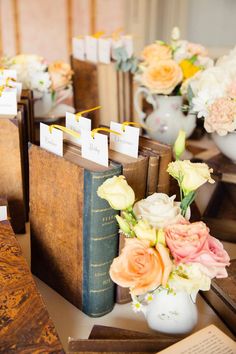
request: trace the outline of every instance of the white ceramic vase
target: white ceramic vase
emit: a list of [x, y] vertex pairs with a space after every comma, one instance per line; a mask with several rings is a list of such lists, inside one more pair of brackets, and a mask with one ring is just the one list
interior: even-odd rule
[[141, 309], [145, 316], [149, 327], [154, 330], [164, 333], [175, 334], [182, 334], [190, 332], [194, 327], [197, 323], [198, 317], [198, 313], [195, 301], [196, 296], [191, 296], [184, 292], [178, 292], [175, 294], [168, 293], [166, 289], [161, 289], [163, 290], [158, 291], [153, 294], [154, 298], [147, 305], [143, 305]]
[[215, 143], [219, 149], [222, 153], [223, 154], [231, 160], [232, 160], [232, 162], [236, 164], [236, 131], [233, 131], [224, 136], [221, 136], [216, 133], [214, 133], [213, 132], [212, 137]]
[[[192, 114], [185, 115], [182, 110], [183, 100], [183, 96], [171, 96], [151, 94], [147, 88], [143, 87], [139, 87], [136, 92], [134, 96], [134, 106], [141, 124], [144, 124], [147, 128], [147, 133], [152, 139], [157, 140], [163, 143], [173, 145], [178, 135], [180, 129], [185, 130], [187, 139], [191, 135], [196, 125], [196, 116]], [[148, 103], [152, 104], [153, 111], [150, 115], [146, 116], [146, 112], [145, 114], [140, 106], [141, 101], [139, 97], [144, 96]]]

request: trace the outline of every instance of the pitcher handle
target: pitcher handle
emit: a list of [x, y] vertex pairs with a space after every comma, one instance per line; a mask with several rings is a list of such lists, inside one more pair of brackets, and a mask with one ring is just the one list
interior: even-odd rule
[[141, 124], [144, 124], [144, 121], [146, 117], [146, 113], [142, 111], [142, 109], [140, 106], [140, 95], [143, 94], [146, 99], [146, 101], [152, 105], [153, 106], [153, 110], [156, 110], [157, 106], [156, 102], [153, 96], [147, 88], [143, 87], [139, 87], [136, 91], [134, 97], [134, 106], [140, 120]]

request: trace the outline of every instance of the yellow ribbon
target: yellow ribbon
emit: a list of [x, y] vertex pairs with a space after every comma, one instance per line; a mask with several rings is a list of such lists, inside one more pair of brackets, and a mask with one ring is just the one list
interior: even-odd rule
[[76, 118], [77, 123], [78, 122], [80, 118], [82, 115], [82, 114], [90, 112], [101, 108], [103, 106], [96, 106], [96, 107], [82, 111], [75, 114]]
[[49, 129], [51, 135], [53, 128], [56, 128], [73, 136], [76, 138], [80, 138], [80, 134], [70, 129], [63, 126], [57, 125], [51, 125], [50, 124]]
[[99, 31], [97, 32], [91, 36], [97, 39], [104, 35], [106, 33], [103, 31]]
[[15, 88], [9, 84], [9, 81], [17, 81], [13, 78], [8, 77], [6, 80], [6, 83], [0, 86], [0, 97], [1, 97], [3, 92], [5, 89], [6, 88]]
[[121, 135], [121, 134], [115, 131], [105, 127], [100, 127], [102, 128], [96, 128], [91, 131], [91, 135], [93, 139], [94, 137], [94, 136], [97, 132], [102, 131], [109, 132], [117, 135]]
[[142, 125], [142, 124], [134, 122], [133, 122], [126, 121], [122, 123], [122, 131], [125, 132], [125, 127], [131, 125], [138, 127], [142, 127], [144, 128], [146, 127]]

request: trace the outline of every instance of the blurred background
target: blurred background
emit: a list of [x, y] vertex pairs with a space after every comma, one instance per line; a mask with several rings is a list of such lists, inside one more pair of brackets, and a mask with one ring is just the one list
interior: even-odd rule
[[168, 40], [173, 26], [179, 26], [182, 38], [205, 45], [209, 50], [210, 55], [217, 57], [223, 54], [235, 45], [236, 35], [235, 17], [236, 13], [236, 0], [230, 0], [49, 0], [0, 0], [0, 55], [14, 55], [18, 53], [28, 54], [32, 53], [44, 56], [48, 61], [60, 59], [69, 61], [69, 56], [71, 52], [71, 37], [78, 35], [91, 34], [101, 30], [108, 34], [122, 27], [125, 32], [134, 33], [135, 49], [137, 53], [147, 44], [152, 42], [156, 39]]

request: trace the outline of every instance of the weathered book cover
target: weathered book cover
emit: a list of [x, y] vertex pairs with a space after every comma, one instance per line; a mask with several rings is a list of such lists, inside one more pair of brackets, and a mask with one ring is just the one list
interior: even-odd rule
[[[109, 150], [109, 157], [111, 160], [121, 164], [122, 166], [122, 173], [125, 177], [128, 183], [134, 191], [136, 197], [136, 201], [145, 198], [146, 188], [147, 175], [148, 163], [148, 157], [146, 156], [139, 155], [137, 159], [122, 154], [112, 150]], [[122, 304], [126, 303], [131, 301], [131, 297], [129, 293], [129, 288], [123, 288], [117, 285], [116, 296], [116, 302]], [[120, 233], [119, 240], [119, 254], [124, 246], [124, 237]]]
[[0, 222], [0, 259], [1, 263], [0, 282], [0, 316], [1, 320], [0, 333], [0, 353], [64, 353], [63, 349], [52, 321], [48, 313], [42, 298], [37, 289], [20, 247], [14, 235], [11, 227], [8, 221]]
[[202, 295], [207, 301], [210, 305], [217, 313], [229, 328], [236, 336], [236, 259], [232, 259], [230, 265], [227, 269], [228, 273], [228, 277], [221, 279], [213, 279], [211, 284], [211, 288], [209, 291], [201, 292]]
[[26, 213], [25, 209], [26, 203], [25, 195], [24, 172], [23, 159], [24, 159], [22, 138], [23, 124], [22, 114], [18, 112], [18, 116], [12, 119], [4, 118], [0, 118], [0, 152], [1, 156], [0, 161], [0, 194], [5, 196], [7, 198], [8, 202], [12, 226], [15, 233], [25, 233], [25, 227]]
[[25, 99], [28, 100], [28, 112], [27, 117], [28, 135], [28, 141], [32, 143], [36, 142], [35, 141], [35, 136], [34, 117], [34, 106], [33, 91], [26, 89], [24, 90], [22, 90], [21, 99]]
[[140, 137], [139, 142], [141, 150], [145, 150], [146, 152], [150, 151], [150, 155], [156, 154], [159, 158], [160, 160], [158, 168], [159, 170], [158, 179], [157, 192], [169, 194], [170, 180], [169, 173], [168, 175], [167, 168], [170, 161], [171, 163], [172, 157], [172, 153], [171, 146], [163, 144], [160, 143], [154, 140], [141, 136]]
[[31, 209], [30, 218], [31, 227], [32, 269], [33, 273], [48, 284], [76, 306], [90, 316], [97, 317], [105, 314], [113, 309], [115, 297], [115, 286], [109, 276], [109, 267], [118, 250], [118, 228], [115, 217], [116, 213], [105, 200], [98, 197], [96, 192], [98, 187], [108, 178], [121, 173], [120, 165], [112, 165], [108, 168], [98, 165], [82, 158], [75, 147], [66, 146], [63, 159], [32, 144], [29, 151], [30, 161], [30, 205]]

